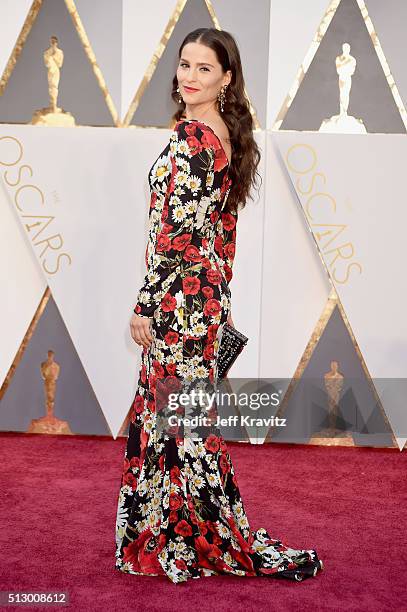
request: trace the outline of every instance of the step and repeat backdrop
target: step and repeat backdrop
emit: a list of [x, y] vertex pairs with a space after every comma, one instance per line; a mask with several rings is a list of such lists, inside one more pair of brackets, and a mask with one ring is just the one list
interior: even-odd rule
[[277, 388], [282, 400], [274, 414], [286, 419], [287, 427], [243, 425], [241, 438], [257, 444], [271, 441], [403, 448], [407, 439], [407, 346], [405, 253], [407, 140], [407, 74], [405, 70], [407, 4], [402, 0], [178, 0], [0, 0], [0, 232], [1, 272], [0, 431], [118, 436], [127, 434], [128, 418], [137, 385], [141, 350], [130, 337], [129, 320], [145, 270], [144, 254], [147, 236], [149, 196], [147, 171], [170, 137], [175, 107], [169, 92], [178, 61], [178, 47], [187, 33], [199, 27], [214, 27], [232, 32], [240, 48], [247, 95], [251, 104], [257, 142], [261, 150], [261, 184], [239, 216], [232, 294], [232, 313], [235, 324], [250, 340], [227, 376], [230, 389], [247, 388], [255, 381], [263, 388]]

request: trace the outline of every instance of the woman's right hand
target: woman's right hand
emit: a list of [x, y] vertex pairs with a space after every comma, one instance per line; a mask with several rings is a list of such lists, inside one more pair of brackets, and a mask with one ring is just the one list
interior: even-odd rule
[[138, 345], [142, 345], [144, 348], [148, 348], [153, 340], [150, 327], [151, 325], [152, 318], [148, 317], [143, 317], [138, 315], [134, 313], [131, 318], [130, 325], [130, 329], [132, 338]]

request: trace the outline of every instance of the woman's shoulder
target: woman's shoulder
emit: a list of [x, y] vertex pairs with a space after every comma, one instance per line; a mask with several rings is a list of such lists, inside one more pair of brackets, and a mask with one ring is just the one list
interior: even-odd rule
[[210, 132], [215, 135], [221, 140], [228, 140], [230, 136], [229, 134], [229, 130], [225, 122], [221, 119], [207, 123], [197, 119], [185, 119], [183, 117], [176, 122], [175, 127], [177, 131], [182, 130], [186, 130], [187, 126], [191, 126], [192, 130], [197, 128], [203, 132]]
[[181, 118], [175, 123], [174, 127], [174, 131], [178, 133], [190, 135], [203, 134], [207, 126], [198, 120], [192, 119], [187, 119]]
[[177, 134], [177, 137], [188, 141], [188, 139], [197, 139], [202, 145], [205, 148], [209, 147], [213, 149], [217, 157], [222, 158], [219, 162], [221, 167], [228, 163], [228, 159], [225, 152], [225, 148], [223, 141], [229, 142], [229, 134], [227, 126], [222, 121], [222, 130], [226, 130], [227, 136], [223, 136], [220, 126], [215, 126], [215, 122], [213, 122], [213, 126], [196, 119], [188, 119], [182, 118], [176, 122], [174, 130]]

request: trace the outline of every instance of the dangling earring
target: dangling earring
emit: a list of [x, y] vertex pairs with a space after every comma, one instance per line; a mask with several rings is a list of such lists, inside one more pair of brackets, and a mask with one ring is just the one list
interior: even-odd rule
[[220, 110], [223, 114], [224, 110], [224, 105], [226, 98], [226, 92], [228, 85], [223, 85], [218, 95], [218, 99], [220, 106]]
[[[181, 94], [178, 99], [178, 102], [181, 104], [183, 101], [182, 96], [181, 98]], [[178, 93], [180, 92], [179, 85], [176, 90], [177, 94]]]

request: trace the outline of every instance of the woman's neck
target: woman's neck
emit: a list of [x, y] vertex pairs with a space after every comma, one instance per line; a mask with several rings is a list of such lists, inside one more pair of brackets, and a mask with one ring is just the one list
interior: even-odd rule
[[210, 106], [204, 106], [200, 104], [188, 105], [188, 103], [185, 107], [184, 113], [186, 120], [195, 119], [198, 121], [202, 121], [214, 119], [217, 115], [217, 112], [212, 102]]

